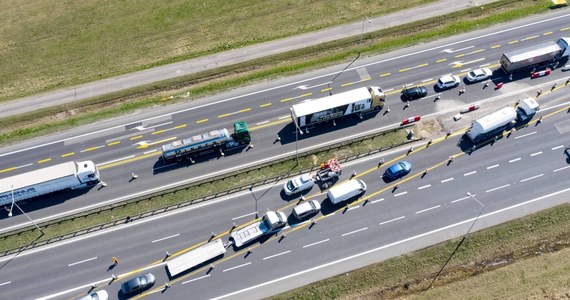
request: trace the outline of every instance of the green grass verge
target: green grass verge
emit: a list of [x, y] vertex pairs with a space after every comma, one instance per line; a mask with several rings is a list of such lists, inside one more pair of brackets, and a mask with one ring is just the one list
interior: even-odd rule
[[396, 131], [358, 142], [339, 148], [320, 152], [307, 156], [300, 156], [299, 165], [295, 159], [271, 165], [253, 172], [243, 173], [229, 176], [219, 180], [193, 187], [127, 204], [114, 206], [109, 209], [102, 209], [99, 213], [65, 219], [46, 227], [41, 225], [45, 235], [40, 235], [34, 227], [16, 234], [6, 234], [0, 235], [0, 253], [8, 250], [21, 248], [34, 242], [45, 241], [56, 237], [60, 237], [73, 232], [126, 218], [128, 216], [135, 216], [145, 212], [152, 211], [182, 203], [220, 192], [277, 177], [286, 176], [291, 173], [309, 169], [333, 157], [339, 158], [350, 157], [382, 148], [386, 148], [406, 142], [407, 130], [400, 129]]
[[[568, 279], [570, 265], [567, 260], [550, 263], [559, 265], [539, 272], [545, 272], [546, 278], [552, 279], [548, 286], [530, 286], [530, 280], [524, 280], [537, 277], [525, 260], [570, 247], [570, 204], [564, 204], [532, 215], [470, 234], [468, 239], [463, 244], [435, 283], [435, 288], [426, 293], [423, 292], [457, 245], [458, 239], [436, 245], [340, 275], [293, 290], [271, 298], [275, 300], [282, 299], [388, 299], [401, 297], [419, 299], [526, 299], [534, 292], [543, 290], [541, 297], [566, 286], [566, 292], [570, 286]], [[484, 279], [471, 281], [474, 276], [499, 268], [505, 265], [515, 268], [515, 277], [508, 281], [503, 278], [505, 272], [490, 274]], [[489, 284], [495, 284], [495, 289], [488, 288]], [[556, 282], [564, 284], [561, 286], [551, 285]], [[474, 283], [485, 283], [478, 286]]]
[[[51, 133], [130, 113], [140, 109], [182, 101], [215, 93], [277, 76], [286, 76], [338, 63], [354, 57], [361, 51], [364, 55], [371, 55], [396, 49], [489, 26], [534, 14], [547, 12], [550, 4], [548, 0], [532, 1], [503, 0], [486, 5], [484, 9], [473, 8], [408, 24], [385, 29], [365, 35], [365, 45], [358, 45], [359, 37], [349, 38], [222, 68], [202, 73], [157, 83], [105, 96], [7, 118], [0, 120], [0, 144], [4, 144]], [[176, 87], [182, 91], [166, 101], [164, 94], [156, 95], [160, 92], [168, 90]], [[138, 97], [128, 96], [136, 93]]]

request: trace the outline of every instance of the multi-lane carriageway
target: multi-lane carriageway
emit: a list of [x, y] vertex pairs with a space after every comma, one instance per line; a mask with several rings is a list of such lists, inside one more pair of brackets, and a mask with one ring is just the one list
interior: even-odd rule
[[[258, 298], [298, 285], [428, 245], [435, 242], [463, 234], [483, 208], [466, 195], [469, 191], [485, 206], [475, 228], [492, 225], [558, 203], [567, 203], [569, 186], [563, 179], [570, 170], [567, 161], [569, 154], [565, 149], [569, 125], [567, 121], [568, 102], [552, 94], [544, 98], [543, 122], [523, 128], [491, 145], [484, 146], [472, 153], [459, 152], [456, 145], [460, 134], [434, 141], [429, 147], [417, 145], [412, 154], [405, 151], [385, 153], [387, 165], [402, 159], [411, 161], [415, 170], [399, 182], [386, 183], [379, 178], [386, 166], [376, 167], [380, 156], [346, 166], [346, 170], [355, 169], [358, 177], [367, 182], [369, 189], [365, 196], [347, 206], [331, 207], [316, 187], [307, 197], [323, 202], [323, 213], [314, 218], [315, 222], [290, 222], [290, 227], [259, 244], [255, 243], [244, 249], [231, 249], [224, 257], [196, 270], [174, 279], [166, 277], [163, 260], [165, 251], [176, 254], [193, 248], [207, 240], [213, 230], [221, 238], [225, 239], [232, 222], [241, 223], [250, 218], [256, 200], [260, 209], [279, 209], [288, 213], [296, 201], [284, 203], [279, 196], [280, 183], [238, 195], [231, 201], [224, 199], [186, 210], [123, 226], [112, 231], [33, 253], [27, 253], [7, 264], [0, 277], [0, 282], [6, 282], [6, 295], [38, 297], [58, 294], [62, 297], [82, 294], [94, 282], [114, 294], [121, 282], [143, 269], [152, 271], [158, 278], [157, 287], [141, 295], [153, 299], [168, 297], [179, 299], [190, 293], [197, 298]], [[121, 263], [113, 271], [120, 279], [109, 285], [110, 275], [107, 269], [111, 256], [119, 256]], [[36, 276], [44, 279], [41, 287], [22, 287], [23, 282], [33, 281]], [[33, 265], [37, 271], [32, 274], [21, 272]], [[163, 282], [169, 282], [170, 288], [163, 292]], [[51, 279], [45, 274], [61, 274]], [[455, 157], [450, 164], [449, 157]]]
[[[464, 105], [486, 99], [514, 102], [520, 91], [533, 94], [538, 87], [564, 75], [559, 72], [533, 81], [526, 79], [509, 82], [500, 90], [482, 89], [480, 84], [466, 86], [467, 92], [458, 97], [457, 89], [443, 92], [440, 101], [433, 103], [434, 92], [430, 89], [430, 98], [412, 103], [411, 107], [403, 110], [404, 104], [397, 96], [402, 84], [424, 84], [429, 86], [442, 74], [451, 72], [462, 74], [473, 68], [494, 65], [502, 52], [530, 44], [553, 39], [569, 31], [561, 14], [552, 18], [544, 18], [501, 26], [494, 29], [427, 44], [357, 62], [358, 66], [345, 72], [330, 86], [337, 92], [368, 84], [380, 84], [388, 93], [387, 105], [392, 112], [361, 121], [357, 126], [342, 124], [333, 129], [325, 127], [320, 135], [315, 132], [301, 136], [298, 143], [294, 143], [295, 135], [288, 116], [290, 105], [308, 98], [320, 97], [328, 93], [328, 81], [339, 69], [321, 71], [284, 80], [255, 86], [187, 104], [181, 104], [161, 110], [159, 116], [153, 111], [112, 121], [96, 129], [83, 127], [74, 132], [70, 139], [68, 133], [4, 148], [0, 165], [3, 177], [67, 160], [92, 159], [101, 167], [103, 179], [109, 186], [103, 189], [93, 189], [72, 199], [50, 199], [44, 203], [32, 202], [25, 207], [32, 217], [38, 221], [99, 205], [105, 204], [185, 182], [192, 181], [294, 153], [296, 146], [302, 150], [336, 142], [341, 139], [397, 124], [404, 118], [413, 115], [427, 115], [458, 109]], [[221, 127], [229, 127], [233, 121], [244, 119], [252, 126], [254, 150], [190, 166], [164, 166], [157, 160], [159, 146], [174, 139]], [[28, 222], [22, 218], [0, 219], [0, 226], [5, 231]], [[133, 172], [139, 175], [138, 179], [127, 184]], [[274, 143], [277, 133], [282, 137], [282, 143]]]

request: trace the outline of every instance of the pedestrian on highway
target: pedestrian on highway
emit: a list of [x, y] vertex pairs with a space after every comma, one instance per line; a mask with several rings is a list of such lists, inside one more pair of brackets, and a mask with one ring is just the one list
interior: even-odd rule
[[113, 264], [116, 265], [118, 264], [118, 259], [116, 257], [112, 257]]

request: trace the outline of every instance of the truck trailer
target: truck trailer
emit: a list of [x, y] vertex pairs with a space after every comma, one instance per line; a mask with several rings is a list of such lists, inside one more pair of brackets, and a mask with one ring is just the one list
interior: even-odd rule
[[557, 42], [550, 41], [534, 45], [509, 52], [503, 54], [500, 60], [501, 68], [506, 74], [509, 74], [525, 70], [529, 70], [543, 65], [552, 63], [562, 65], [567, 61], [570, 54], [570, 46], [569, 48], [570, 38], [561, 37]]
[[12, 201], [16, 202], [51, 193], [64, 190], [72, 190], [96, 185], [100, 180], [99, 172], [95, 165], [92, 161], [82, 161], [80, 162], [68, 162], [1, 179], [0, 180], [0, 205], [6, 205], [12, 203]]
[[283, 227], [287, 224], [287, 218], [283, 212], [267, 211], [261, 220], [251, 224], [241, 229], [232, 231], [230, 235], [233, 241], [233, 244], [238, 248], [257, 239], [264, 235], [274, 232], [279, 229]]
[[524, 123], [530, 121], [539, 109], [538, 103], [533, 98], [526, 98], [521, 100], [516, 110], [511, 107], [505, 107], [499, 110], [475, 120], [469, 130], [467, 131], [466, 136], [475, 144], [482, 142], [503, 133], [504, 130], [512, 128], [518, 123]]
[[176, 160], [180, 161], [184, 157], [192, 159], [194, 157], [218, 151], [223, 157], [224, 153], [224, 150], [240, 147], [249, 144], [251, 140], [250, 132], [246, 123], [246, 122], [241, 121], [234, 123], [234, 130], [232, 134], [225, 128], [218, 130], [213, 130], [207, 133], [201, 134], [184, 139], [178, 140], [162, 146], [162, 153], [161, 158], [165, 160], [165, 161]]
[[174, 277], [184, 272], [202, 264], [222, 255], [226, 252], [225, 246], [221, 239], [216, 239], [199, 247], [181, 255], [167, 262], [166, 267], [171, 277]]
[[359, 114], [373, 110], [383, 108], [385, 97], [383, 90], [379, 87], [363, 87], [357, 89], [313, 100], [307, 100], [301, 103], [291, 106], [291, 117], [296, 126], [300, 130], [308, 126], [350, 115]]

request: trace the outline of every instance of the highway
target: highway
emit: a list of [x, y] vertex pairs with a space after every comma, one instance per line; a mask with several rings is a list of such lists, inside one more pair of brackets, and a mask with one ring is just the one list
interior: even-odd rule
[[[269, 209], [279, 209], [289, 214], [296, 201], [286, 201], [280, 197], [281, 183], [198, 205], [182, 210], [127, 224], [109, 230], [2, 259], [0, 277], [0, 293], [9, 299], [67, 299], [80, 296], [91, 288], [92, 283], [109, 291], [112, 299], [117, 299], [120, 282], [145, 268], [157, 275], [157, 286], [141, 296], [150, 299], [184, 299], [190, 293], [197, 299], [217, 299], [260, 298], [335, 274], [342, 273], [366, 264], [404, 253], [464, 234], [478, 214], [483, 212], [474, 229], [482, 228], [561, 203], [567, 203], [570, 189], [567, 182], [558, 178], [568, 176], [570, 155], [564, 148], [569, 142], [568, 102], [564, 95], [552, 93], [541, 98], [543, 122], [523, 128], [491, 145], [483, 146], [472, 153], [463, 151], [457, 146], [461, 135], [458, 131], [447, 139], [437, 140], [427, 148], [417, 145], [410, 155], [405, 148], [345, 165], [342, 179], [348, 179], [352, 169], [368, 186], [368, 191], [360, 200], [352, 202], [348, 208], [341, 205], [333, 208], [315, 186], [306, 198], [322, 201], [322, 213], [316, 217], [316, 224], [295, 222], [290, 218], [289, 226], [280, 233], [241, 249], [230, 248], [223, 258], [213, 262], [214, 269], [209, 270], [209, 265], [171, 280], [167, 277], [163, 261], [167, 250], [171, 255], [210, 239], [212, 233], [225, 240], [233, 222], [240, 225], [252, 220], [257, 206], [259, 213]], [[414, 168], [411, 173], [396, 182], [387, 183], [379, 178], [387, 165], [402, 159], [410, 161]], [[119, 257], [119, 264], [110, 270], [112, 256]], [[385, 158], [387, 164], [377, 169], [379, 158]], [[466, 195], [471, 192], [484, 207]], [[165, 291], [161, 287], [166, 281], [172, 286]], [[111, 283], [111, 274], [118, 275], [118, 279]]]
[[[458, 110], [469, 103], [488, 101], [483, 99], [514, 102], [520, 92], [534, 93], [539, 88], [547, 88], [556, 80], [563, 82], [565, 74], [558, 71], [547, 77], [537, 79], [517, 78], [512, 82], [507, 82], [502, 89], [484, 88], [480, 84], [466, 85], [466, 93], [459, 96], [456, 89], [443, 92], [440, 100], [434, 102], [436, 95], [433, 86], [439, 76], [451, 72], [464, 75], [469, 69], [484, 66], [496, 67], [496, 62], [502, 52], [542, 41], [553, 40], [570, 30], [565, 21], [569, 10], [559, 10], [545, 16], [538, 16], [493, 28], [416, 46], [373, 57], [360, 59], [333, 82], [329, 83], [344, 66], [337, 66], [305, 74], [263, 83], [195, 101], [142, 112], [74, 130], [5, 147], [1, 150], [0, 175], [7, 176], [65, 161], [91, 159], [98, 164], [107, 187], [81, 191], [80, 195], [59, 195], [23, 205], [24, 209], [38, 221], [123, 199], [131, 196], [178, 183], [191, 181], [294, 153], [296, 145], [293, 126], [288, 117], [290, 105], [308, 99], [312, 99], [366, 85], [380, 85], [388, 94], [386, 103], [388, 108], [375, 115], [369, 114], [361, 121], [351, 118], [337, 122], [337, 128], [323, 127], [301, 136], [297, 146], [302, 150], [336, 142], [342, 138], [351, 137], [397, 124], [404, 118], [416, 115], [424, 116]], [[246, 120], [253, 130], [253, 150], [191, 165], [171, 165], [164, 167], [158, 160], [159, 146], [172, 140], [223, 127], [229, 127], [237, 120]], [[398, 96], [401, 85], [422, 83], [429, 87], [430, 95], [421, 101], [414, 101], [408, 109]], [[0, 228], [4, 231], [28, 224], [22, 215], [9, 218], [2, 215]], [[132, 171], [139, 175], [138, 179], [129, 183]], [[497, 82], [506, 80], [497, 73], [493, 79]], [[278, 134], [282, 139], [280, 143], [273, 143]]]

